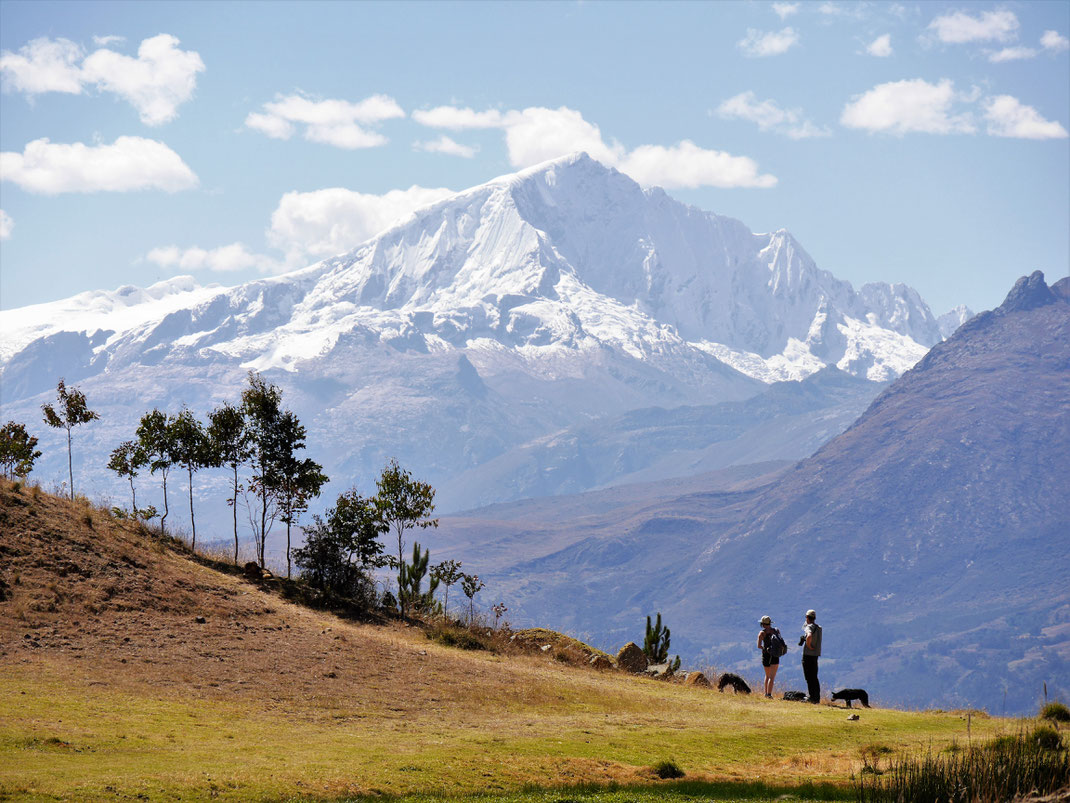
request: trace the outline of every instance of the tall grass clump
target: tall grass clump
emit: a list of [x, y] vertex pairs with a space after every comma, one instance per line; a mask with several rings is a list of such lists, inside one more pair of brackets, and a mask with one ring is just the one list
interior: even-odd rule
[[1038, 732], [1049, 728], [1042, 728], [1032, 733], [1021, 732], [1017, 737], [1003, 737], [990, 744], [950, 753], [904, 756], [893, 759], [879, 779], [860, 775], [855, 788], [859, 803], [904, 801], [954, 803], [992, 803], [1014, 799], [1021, 795], [1054, 793], [1070, 786], [1070, 753], [1059, 743], [1052, 741], [1049, 734]]

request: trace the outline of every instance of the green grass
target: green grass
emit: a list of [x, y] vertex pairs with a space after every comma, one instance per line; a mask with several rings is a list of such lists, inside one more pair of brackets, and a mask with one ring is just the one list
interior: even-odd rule
[[[462, 705], [427, 716], [388, 703], [374, 709], [349, 706], [344, 699], [317, 698], [300, 707], [271, 701], [202, 699], [188, 691], [131, 692], [37, 668], [27, 673], [10, 666], [0, 671], [0, 800], [94, 800], [123, 794], [157, 800], [216, 800], [359, 799], [358, 795], [418, 795], [403, 800], [456, 800], [536, 801], [769, 800], [812, 781], [820, 785], [817, 799], [835, 800], [859, 766], [859, 748], [878, 739], [901, 750], [964, 739], [966, 723], [957, 715], [871, 710], [862, 723], [849, 723], [838, 709], [738, 698], [649, 681], [577, 671], [554, 663], [531, 664], [532, 677], [556, 680], [558, 693], [507, 706]], [[658, 781], [652, 767], [670, 759], [687, 774], [683, 782]], [[997, 721], [973, 721], [973, 735], [997, 731]], [[500, 661], [495, 655], [465, 653], [475, 660]], [[751, 785], [756, 776], [769, 786]]]

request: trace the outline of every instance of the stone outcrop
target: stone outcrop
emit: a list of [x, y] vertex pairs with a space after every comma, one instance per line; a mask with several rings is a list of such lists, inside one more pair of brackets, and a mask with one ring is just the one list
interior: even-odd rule
[[617, 656], [617, 663], [618, 667], [626, 671], [634, 673], [642, 673], [647, 669], [648, 665], [647, 657], [640, 647], [633, 642], [629, 642], [620, 649]]

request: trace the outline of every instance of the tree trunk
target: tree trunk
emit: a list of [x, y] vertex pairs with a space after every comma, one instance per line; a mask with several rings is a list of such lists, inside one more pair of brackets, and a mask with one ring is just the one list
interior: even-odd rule
[[192, 464], [187, 464], [189, 491], [189, 498], [191, 519], [192, 539], [192, 545], [191, 549], [195, 552], [196, 544], [196, 535], [194, 509], [192, 486]]
[[132, 496], [132, 512], [134, 516], [135, 522], [137, 519], [136, 494], [132, 475], [129, 478], [129, 483], [131, 488]]
[[233, 514], [234, 540], [234, 564], [238, 564], [238, 539], [237, 508], [238, 476], [238, 467], [236, 462], [233, 466], [234, 474], [234, 486], [232, 502]]
[[68, 450], [69, 479], [70, 485], [70, 498], [73, 503], [74, 499], [73, 469], [72, 458], [71, 427], [67, 426]]
[[169, 511], [167, 492], [167, 486], [166, 481], [167, 477], [166, 472], [163, 475], [163, 491], [165, 511], [160, 523], [161, 531], [161, 535], [166, 535], [165, 524]]
[[259, 542], [258, 546], [259, 554], [259, 561], [261, 568], [265, 568], [266, 536], [266, 502], [267, 492], [261, 479], [261, 500], [262, 504], [261, 515], [261, 525]]
[[291, 517], [288, 515], [286, 524], [287, 528], [287, 580], [291, 579], [291, 556], [290, 552], [291, 546]]

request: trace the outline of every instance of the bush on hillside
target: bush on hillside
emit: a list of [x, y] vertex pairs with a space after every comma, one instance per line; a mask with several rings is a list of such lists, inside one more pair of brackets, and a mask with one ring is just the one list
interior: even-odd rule
[[1040, 717], [1055, 723], [1065, 723], [1070, 722], [1070, 709], [1064, 704], [1058, 701], [1045, 704], [1040, 713]]

